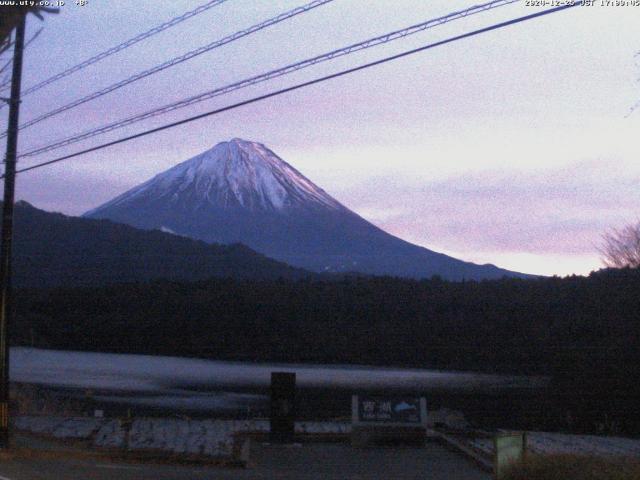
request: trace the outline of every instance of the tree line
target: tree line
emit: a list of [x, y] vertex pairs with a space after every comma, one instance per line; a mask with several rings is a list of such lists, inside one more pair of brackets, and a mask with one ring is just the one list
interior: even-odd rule
[[640, 398], [640, 355], [637, 348], [640, 340], [640, 269], [610, 269], [580, 277], [451, 282], [436, 278], [420, 281], [396, 278], [347, 276], [334, 280], [254, 280], [214, 279], [195, 283], [163, 281], [80, 288], [25, 289], [17, 292], [13, 344], [50, 348], [190, 356], [225, 360], [367, 364], [553, 376], [554, 394], [565, 397], [565, 403], [578, 402], [576, 408], [601, 412], [604, 405], [616, 410], [635, 408]]

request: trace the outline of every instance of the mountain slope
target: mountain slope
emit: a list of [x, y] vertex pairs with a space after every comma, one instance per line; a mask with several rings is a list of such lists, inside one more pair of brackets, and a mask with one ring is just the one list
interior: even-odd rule
[[85, 213], [86, 217], [108, 219], [146, 229], [166, 228], [183, 235], [206, 241], [226, 244], [241, 242], [268, 256], [296, 266], [317, 271], [355, 271], [372, 274], [384, 274], [420, 278], [438, 275], [451, 280], [494, 278], [524, 275], [497, 268], [492, 265], [478, 265], [462, 261], [409, 243], [385, 232], [342, 205], [262, 144], [236, 139], [218, 144], [213, 148], [162, 173], [95, 209]]
[[14, 244], [14, 284], [19, 287], [36, 287], [92, 285], [156, 279], [187, 280], [200, 280], [215, 277], [229, 277], [247, 279], [301, 278], [311, 274], [267, 258], [242, 245], [219, 246], [159, 231], [146, 231], [105, 220], [96, 220], [74, 217], [42, 211], [24, 202], [17, 202], [15, 211]]

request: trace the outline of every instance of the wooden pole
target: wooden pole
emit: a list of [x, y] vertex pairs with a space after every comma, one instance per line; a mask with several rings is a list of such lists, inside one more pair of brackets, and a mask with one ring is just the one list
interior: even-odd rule
[[13, 219], [18, 131], [22, 66], [25, 32], [25, 15], [21, 16], [16, 28], [11, 91], [9, 102], [9, 119], [5, 162], [4, 187], [0, 255], [0, 449], [9, 449], [9, 336], [12, 317], [12, 253]]

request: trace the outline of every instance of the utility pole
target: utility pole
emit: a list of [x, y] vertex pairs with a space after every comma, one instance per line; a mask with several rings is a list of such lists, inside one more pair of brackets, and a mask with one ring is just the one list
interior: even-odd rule
[[9, 116], [4, 179], [4, 195], [2, 219], [0, 258], [0, 449], [9, 449], [9, 336], [12, 317], [12, 287], [11, 283], [12, 267], [12, 253], [13, 219], [18, 129], [22, 66], [25, 32], [26, 12], [20, 19], [16, 27], [11, 90], [11, 95], [9, 101]]

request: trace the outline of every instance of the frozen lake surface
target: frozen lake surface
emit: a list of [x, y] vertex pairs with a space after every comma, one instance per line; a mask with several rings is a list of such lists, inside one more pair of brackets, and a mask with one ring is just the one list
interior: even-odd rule
[[446, 371], [358, 366], [342, 366], [251, 363], [218, 361], [175, 357], [49, 350], [19, 347], [11, 349], [11, 381], [53, 387], [82, 393], [91, 390], [95, 400], [111, 403], [120, 403], [181, 410], [217, 410], [245, 408], [266, 402], [271, 371], [295, 372], [299, 388], [326, 388], [346, 390], [373, 390], [394, 389], [419, 392], [442, 391], [460, 392], [499, 391], [520, 388], [538, 388], [544, 385], [546, 379], [538, 377], [508, 376]]

